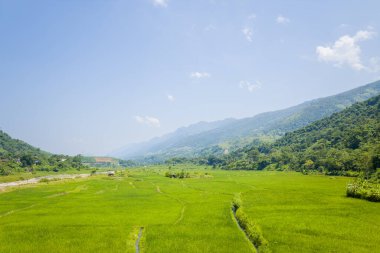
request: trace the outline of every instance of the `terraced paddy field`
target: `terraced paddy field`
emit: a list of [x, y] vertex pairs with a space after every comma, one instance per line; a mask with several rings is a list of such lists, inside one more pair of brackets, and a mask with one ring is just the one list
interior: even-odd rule
[[164, 177], [167, 168], [132, 169], [114, 177], [99, 175], [78, 179], [71, 179], [4, 189], [0, 194], [0, 252], [82, 252], [253, 252], [257, 251], [236, 222], [231, 207], [234, 196], [239, 194], [245, 214], [261, 229], [263, 237], [268, 241], [267, 252], [380, 252], [380, 204], [345, 197], [345, 187], [350, 178], [304, 175], [297, 173], [283, 172], [220, 171], [186, 166], [182, 167], [193, 177], [181, 179]]

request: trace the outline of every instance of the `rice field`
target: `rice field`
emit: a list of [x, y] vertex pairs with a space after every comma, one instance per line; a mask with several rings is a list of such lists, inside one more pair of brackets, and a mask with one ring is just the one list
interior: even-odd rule
[[136, 243], [140, 252], [255, 252], [255, 249], [235, 221], [231, 209], [231, 203], [235, 195], [240, 193], [245, 212], [260, 228], [272, 252], [379, 252], [380, 238], [380, 204], [345, 197], [345, 187], [350, 178], [304, 175], [296, 173], [274, 172], [224, 171], [188, 167], [183, 167], [193, 177], [181, 179], [165, 177], [166, 167], [131, 169], [113, 177], [98, 175], [87, 178], [64, 180], [12, 188], [0, 193], [0, 253], [19, 252], [136, 252]]

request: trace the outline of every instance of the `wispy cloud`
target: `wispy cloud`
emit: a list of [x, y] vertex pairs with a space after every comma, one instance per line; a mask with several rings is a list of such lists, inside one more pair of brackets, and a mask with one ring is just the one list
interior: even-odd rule
[[152, 0], [154, 5], [156, 6], [163, 7], [167, 7], [168, 5], [169, 0]]
[[155, 118], [156, 117], [146, 116], [136, 116], [134, 117], [136, 121], [136, 122], [150, 126], [155, 127], [160, 127], [160, 123], [159, 119]]
[[168, 100], [172, 102], [174, 102], [175, 98], [173, 95], [168, 94], [167, 97]]
[[255, 13], [253, 13], [248, 16], [248, 20], [252, 20], [256, 18], [257, 17]]
[[[376, 33], [371, 30], [360, 30], [353, 36], [345, 35], [341, 37], [330, 46], [318, 46], [316, 49], [316, 53], [320, 61], [329, 62], [333, 63], [336, 67], [348, 66], [355, 70], [370, 70], [362, 63], [361, 56], [361, 48], [358, 43], [362, 41], [368, 40], [374, 37]], [[374, 65], [376, 65], [375, 60], [372, 60]]]
[[252, 13], [248, 16], [247, 17], [246, 23], [245, 25], [241, 31], [248, 42], [252, 42], [253, 40], [253, 29], [252, 29], [254, 21], [256, 18], [257, 17], [255, 13]]
[[195, 78], [198, 79], [211, 77], [211, 74], [207, 72], [192, 72], [190, 75], [191, 78]]
[[278, 15], [280, 16], [277, 16], [276, 21], [278, 24], [285, 24], [290, 23], [290, 19], [282, 15]]
[[252, 28], [251, 28], [247, 26], [243, 28], [242, 31], [242, 32], [247, 40], [247, 41], [252, 42], [253, 38], [253, 32]]
[[248, 81], [244, 80], [242, 80], [241, 82], [240, 80], [239, 86], [240, 88], [245, 89], [250, 92], [253, 92], [261, 88], [262, 86], [261, 82], [257, 81], [252, 83]]
[[209, 32], [217, 29], [216, 28], [214, 25], [210, 24], [205, 27], [204, 28], [205, 33], [206, 32]]
[[349, 25], [344, 23], [343, 23], [339, 25], [338, 28], [343, 29], [349, 27]]

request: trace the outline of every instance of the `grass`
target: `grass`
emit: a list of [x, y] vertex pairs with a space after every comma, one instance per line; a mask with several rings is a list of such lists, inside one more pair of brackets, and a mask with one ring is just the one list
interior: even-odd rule
[[248, 181], [255, 185], [255, 189], [244, 194], [242, 199], [247, 214], [255, 217], [255, 221], [260, 224], [265, 238], [269, 241], [271, 249], [276, 252], [379, 252], [380, 239], [379, 235], [380, 229], [380, 205], [366, 201], [349, 198], [345, 197], [345, 188], [349, 179], [341, 177], [311, 176], [305, 176], [295, 173], [280, 175], [276, 173], [267, 173]]
[[[296, 173], [203, 170], [199, 168], [189, 170], [191, 175], [200, 175], [184, 179], [167, 178], [163, 175], [168, 170], [158, 167], [154, 169], [135, 169], [127, 171], [129, 176], [121, 177], [110, 177], [99, 175], [84, 179], [64, 180], [21, 187], [0, 193], [0, 252], [125, 252], [135, 252], [135, 243], [140, 227], [144, 227], [141, 243], [143, 252], [254, 252], [254, 248], [237, 225], [231, 213], [231, 203], [235, 195], [240, 192], [245, 214], [259, 226], [272, 252], [376, 252], [379, 243], [380, 223], [379, 204], [345, 197], [345, 188], [349, 179], [318, 176], [306, 176]], [[212, 175], [203, 177], [205, 171]]]

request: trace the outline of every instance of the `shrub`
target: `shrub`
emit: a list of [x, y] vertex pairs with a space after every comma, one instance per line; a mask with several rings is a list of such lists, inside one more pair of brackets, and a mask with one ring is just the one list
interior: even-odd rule
[[183, 170], [180, 172], [171, 172], [169, 171], [165, 172], [165, 177], [173, 178], [177, 178], [181, 179], [186, 178], [190, 178], [190, 173], [186, 172], [186, 174]]
[[369, 182], [368, 180], [360, 179], [356, 179], [356, 180], [352, 182], [347, 185], [346, 193], [347, 197], [350, 197], [364, 199], [375, 202], [380, 202], [380, 184], [374, 183]]
[[344, 175], [344, 176], [351, 177], [357, 177], [361, 174], [357, 171], [346, 171]]
[[5, 167], [3, 168], [2, 166], [0, 169], [0, 175], [5, 176], [12, 174], [12, 172], [9, 168]]
[[242, 204], [241, 198], [240, 194], [236, 194], [233, 199], [232, 204], [233, 211], [236, 212], [236, 210], [240, 208]]
[[165, 173], [165, 177], [174, 178], [176, 177], [176, 174], [168, 171], [166, 172]]
[[46, 178], [43, 178], [39, 180], [39, 182], [44, 183], [48, 183], [50, 180]]

